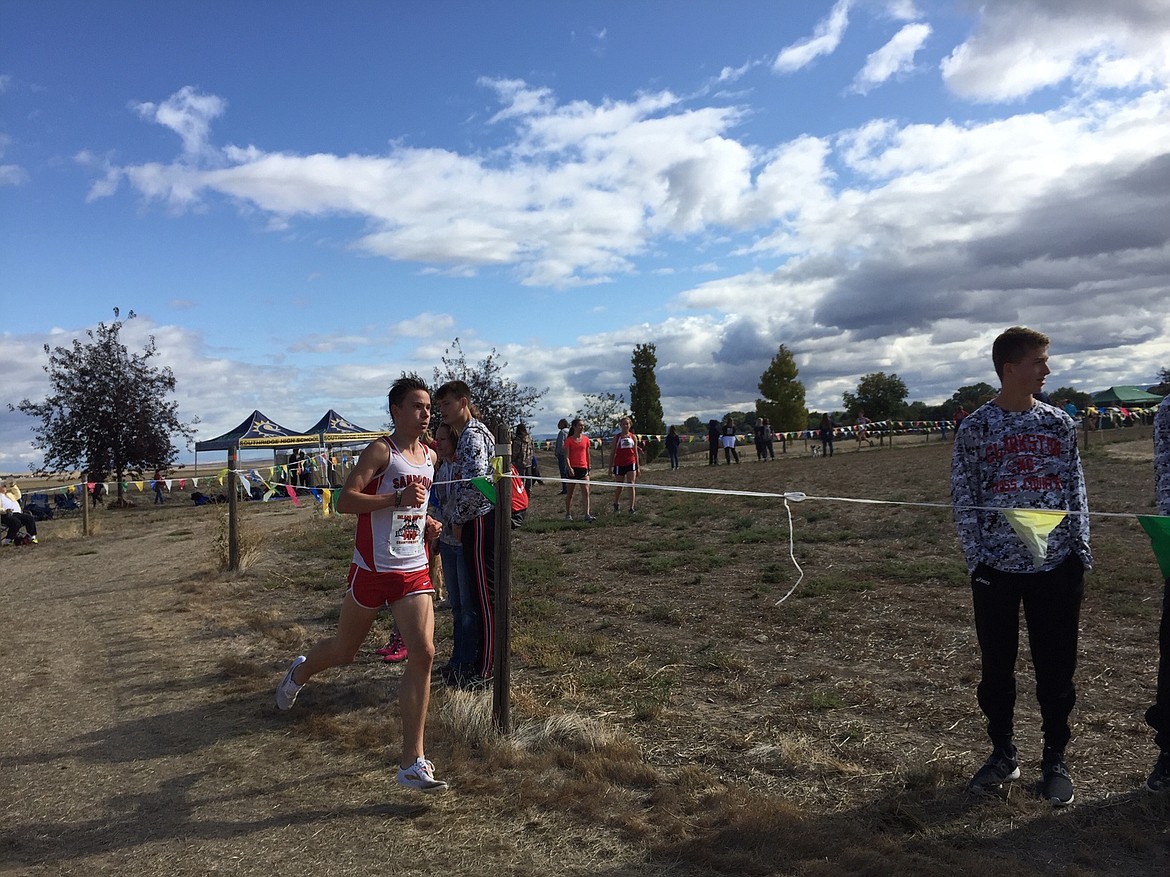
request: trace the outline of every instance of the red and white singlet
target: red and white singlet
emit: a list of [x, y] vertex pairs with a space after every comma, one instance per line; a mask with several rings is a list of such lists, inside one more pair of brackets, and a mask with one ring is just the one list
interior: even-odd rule
[[[358, 515], [353, 563], [361, 569], [376, 573], [395, 572], [411, 572], [426, 568], [428, 564], [425, 549], [425, 529], [427, 504], [420, 507], [387, 508]], [[390, 450], [390, 458], [386, 468], [366, 485], [362, 492], [371, 495], [391, 494], [416, 482], [422, 483], [429, 495], [434, 473], [434, 461], [430, 449], [423, 445], [425, 461], [417, 466], [406, 459], [390, 439], [383, 437]]]

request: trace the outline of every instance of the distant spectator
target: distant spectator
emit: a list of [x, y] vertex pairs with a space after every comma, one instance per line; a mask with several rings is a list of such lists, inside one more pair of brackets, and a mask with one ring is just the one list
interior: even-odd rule
[[512, 463], [523, 477], [527, 478], [532, 476], [532, 463], [535, 456], [535, 446], [528, 429], [524, 422], [516, 425], [511, 447]]
[[955, 412], [953, 419], [956, 433], [964, 419], [969, 415], [967, 411], [961, 404]]
[[736, 444], [737, 436], [732, 423], [729, 418], [722, 430], [721, 442], [726, 460], [726, 464], [730, 465], [733, 457], [736, 464], [740, 463], [738, 452], [736, 448]]
[[818, 436], [821, 443], [822, 457], [833, 457], [835, 425], [827, 413], [822, 415], [818, 431]]
[[163, 490], [164, 484], [162, 469], [155, 469], [152, 486], [154, 490], [154, 504], [164, 504]]
[[676, 427], [672, 425], [669, 429], [665, 441], [665, 446], [667, 451], [671, 469], [676, 470], [680, 468], [679, 461], [679, 451], [681, 443], [681, 439], [677, 432]]
[[569, 423], [565, 418], [561, 418], [558, 423], [558, 433], [555, 444], [555, 453], [557, 460], [559, 473], [561, 480], [561, 495], [568, 494], [568, 486], [567, 481], [571, 478], [571, 474], [566, 455], [565, 446], [565, 440], [569, 434]]
[[719, 449], [721, 441], [721, 431], [719, 421], [715, 419], [711, 419], [708, 423], [708, 442], [709, 448], [708, 465], [718, 465], [718, 461]]

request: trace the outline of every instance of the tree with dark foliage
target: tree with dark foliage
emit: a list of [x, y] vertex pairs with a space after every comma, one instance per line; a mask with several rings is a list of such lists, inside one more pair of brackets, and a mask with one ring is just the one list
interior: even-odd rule
[[887, 375], [883, 371], [864, 376], [859, 383], [856, 394], [847, 392], [843, 394], [843, 402], [848, 415], [855, 416], [859, 410], [864, 410], [871, 420], [885, 420], [902, 416], [908, 391], [906, 384], [894, 373]]
[[655, 369], [657, 364], [656, 345], [652, 343], [636, 344], [631, 359], [633, 382], [629, 386], [631, 398], [630, 405], [634, 433], [660, 435], [665, 432], [660, 389], [656, 380]]
[[[501, 427], [511, 430], [517, 423], [530, 421], [536, 404], [547, 390], [539, 390], [530, 386], [521, 386], [502, 374], [509, 364], [500, 360], [495, 348], [475, 366], [469, 365], [457, 336], [441, 357], [442, 368], [434, 368], [434, 389], [451, 380], [460, 380], [467, 384], [471, 392], [471, 400], [479, 410], [481, 420], [494, 431]], [[432, 429], [440, 421], [436, 415], [433, 420]]]
[[[103, 481], [112, 474], [118, 485], [118, 504], [123, 503], [123, 480], [138, 480], [146, 470], [171, 468], [179, 452], [172, 439], [179, 434], [189, 446], [198, 417], [189, 424], [178, 420], [177, 403], [166, 398], [175, 390], [176, 380], [169, 367], [157, 368], [150, 361], [158, 354], [152, 335], [142, 353], [131, 353], [118, 337], [126, 321], [116, 319], [111, 324], [99, 323], [96, 329], [87, 330], [88, 343], [75, 339], [71, 347], [43, 347], [50, 360], [44, 368], [50, 378], [51, 394], [41, 403], [25, 399], [9, 410], [18, 410], [41, 421], [34, 429], [34, 446], [44, 454], [40, 468], [32, 467], [35, 474], [79, 470], [87, 473], [90, 480]], [[130, 310], [125, 320], [137, 316]]]
[[805, 388], [797, 378], [799, 373], [792, 352], [782, 343], [767, 368], [760, 377], [758, 388], [764, 398], [756, 400], [756, 413], [760, 418], [767, 417], [773, 430], [783, 432], [805, 428], [808, 414], [805, 404]]

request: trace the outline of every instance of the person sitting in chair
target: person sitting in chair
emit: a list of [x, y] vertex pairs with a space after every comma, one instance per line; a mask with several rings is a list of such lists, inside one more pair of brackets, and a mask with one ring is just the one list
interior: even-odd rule
[[37, 530], [35, 518], [22, 510], [20, 505], [12, 497], [6, 489], [0, 493], [0, 526], [5, 526], [7, 530], [5, 537], [0, 541], [0, 545], [12, 545], [16, 540], [20, 530], [23, 527], [32, 543], [37, 543]]

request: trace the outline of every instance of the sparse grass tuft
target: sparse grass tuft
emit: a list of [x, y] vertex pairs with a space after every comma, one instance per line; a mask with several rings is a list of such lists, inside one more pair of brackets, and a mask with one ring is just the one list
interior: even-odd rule
[[[257, 563], [264, 555], [265, 536], [262, 531], [250, 524], [242, 515], [237, 522], [237, 535], [238, 569], [240, 573], [245, 572]], [[228, 569], [230, 562], [230, 537], [229, 516], [225, 513], [220, 516], [216, 533], [216, 551], [219, 561], [219, 569], [223, 571]]]

